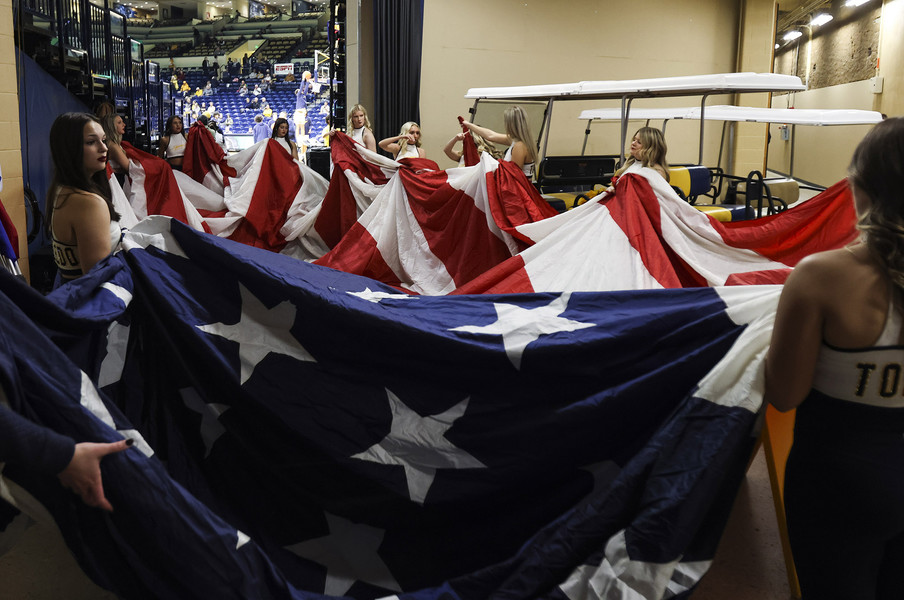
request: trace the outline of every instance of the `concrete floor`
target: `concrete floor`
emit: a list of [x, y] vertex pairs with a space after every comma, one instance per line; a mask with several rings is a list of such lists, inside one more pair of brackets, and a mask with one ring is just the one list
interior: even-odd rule
[[[740, 490], [712, 567], [693, 595], [693, 600], [789, 600], [793, 599], [787, 580], [764, 455], [760, 449]], [[14, 600], [115, 600], [116, 596], [97, 587], [85, 576], [69, 553], [57, 531], [34, 525], [10, 552], [0, 558], [0, 598]]]
[[694, 600], [793, 600], [787, 577], [764, 452], [761, 448], [755, 458], [740, 489], [712, 566], [692, 596]]
[[82, 571], [66, 547], [58, 530], [34, 525], [23, 536], [17, 545], [0, 560], [0, 599], [9, 600], [116, 600], [117, 596], [94, 585]]

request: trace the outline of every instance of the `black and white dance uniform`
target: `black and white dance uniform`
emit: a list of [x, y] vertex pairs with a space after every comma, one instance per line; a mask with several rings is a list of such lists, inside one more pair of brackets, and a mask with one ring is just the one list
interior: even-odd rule
[[820, 350], [812, 390], [797, 410], [793, 445], [787, 464], [785, 482], [785, 504], [791, 543], [804, 600], [837, 598], [846, 600], [904, 598], [904, 346], [900, 344], [902, 323], [900, 311], [891, 302], [883, 332], [871, 348], [842, 349], [823, 344]]

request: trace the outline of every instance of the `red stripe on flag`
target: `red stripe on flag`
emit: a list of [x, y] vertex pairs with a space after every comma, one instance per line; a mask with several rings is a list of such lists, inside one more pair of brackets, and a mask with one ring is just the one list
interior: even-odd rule
[[383, 258], [374, 239], [364, 226], [359, 223], [355, 223], [334, 249], [319, 259], [314, 263], [349, 273], [354, 273], [395, 286], [401, 286], [401, 282]]
[[214, 211], [202, 209], [197, 209], [199, 214], [205, 219], [210, 218], [222, 218], [229, 214], [227, 210]]
[[439, 171], [440, 169], [437, 163], [431, 159], [421, 158], [412, 158], [404, 158], [397, 161], [402, 165], [416, 172], [433, 171]]
[[14, 251], [17, 260], [19, 257], [19, 240], [16, 228], [12, 220], [9, 216], [1, 201], [0, 204], [0, 225], [4, 229]]
[[470, 130], [464, 126], [464, 118], [459, 116], [458, 118], [465, 136], [463, 142], [463, 147], [462, 158], [463, 156], [465, 166], [474, 166], [480, 162], [479, 152], [477, 148]]
[[775, 269], [732, 274], [726, 280], [725, 285], [758, 285], [783, 284], [792, 270], [790, 267], [785, 269]]
[[[148, 215], [163, 215], [172, 217], [188, 225], [188, 221], [182, 196], [171, 167], [166, 161], [136, 148], [127, 142], [123, 141], [122, 146], [129, 159], [137, 162], [141, 165], [145, 175], [144, 180], [144, 191], [146, 199]], [[209, 233], [209, 227], [204, 223], [204, 229]]]
[[450, 295], [475, 294], [529, 293], [535, 292], [521, 256], [514, 256], [459, 288], [450, 293]]
[[713, 227], [719, 232], [726, 244], [739, 248], [750, 249], [774, 261], [793, 266], [808, 254], [842, 247], [858, 238], [856, 219], [852, 196], [846, 180], [842, 180], [818, 195], [784, 212], [754, 220], [723, 223], [713, 220]]
[[542, 220], [559, 214], [540, 195], [518, 166], [508, 161], [500, 161], [498, 168], [487, 176], [488, 201], [493, 219], [498, 226], [521, 242], [522, 249], [532, 245], [532, 241], [515, 229], [519, 225]]
[[453, 188], [448, 184], [445, 171], [435, 171], [416, 173], [404, 167], [399, 173], [407, 194], [409, 206], [427, 242], [431, 253], [441, 261], [457, 287], [464, 284], [511, 257], [511, 253], [503, 241], [489, 229], [486, 214], [475, 205], [475, 200], [464, 192]]
[[229, 238], [245, 244], [278, 252], [287, 244], [286, 240], [279, 232], [286, 220], [288, 211], [302, 184], [302, 178], [298, 167], [289, 155], [280, 147], [276, 141], [271, 139], [267, 141], [267, 147], [261, 162], [259, 177], [248, 208], [244, 218]]
[[357, 204], [345, 172], [336, 166], [333, 171], [328, 189], [313, 228], [328, 247], [334, 248], [355, 223], [359, 216]]
[[328, 190], [321, 205], [320, 211], [313, 228], [329, 248], [333, 248], [352, 227], [360, 215], [354, 195], [348, 181], [346, 171], [350, 171], [363, 180], [369, 181], [376, 185], [384, 185], [389, 181], [380, 167], [363, 159], [356, 149], [357, 144], [342, 132], [335, 132], [331, 138], [330, 147], [333, 170]]
[[236, 177], [236, 170], [227, 164], [225, 151], [216, 142], [211, 132], [200, 122], [196, 122], [188, 131], [185, 152], [183, 160], [183, 172], [202, 184], [206, 174], [212, 170], [211, 165], [218, 165], [224, 179], [223, 183], [224, 187], [228, 184], [227, 177]]
[[348, 136], [341, 132], [335, 132], [331, 138], [330, 147], [331, 159], [335, 168], [342, 170], [351, 170], [364, 180], [368, 180], [377, 185], [383, 185], [388, 182], [388, 178], [379, 166], [365, 160], [356, 149], [361, 147]]
[[665, 288], [689, 287], [702, 287], [707, 285], [706, 280], [695, 271], [679, 256], [674, 252], [664, 239], [661, 226], [661, 216], [659, 200], [644, 177], [629, 173], [617, 179], [616, 194], [604, 203], [615, 221], [626, 235], [630, 244], [639, 254], [648, 272]]

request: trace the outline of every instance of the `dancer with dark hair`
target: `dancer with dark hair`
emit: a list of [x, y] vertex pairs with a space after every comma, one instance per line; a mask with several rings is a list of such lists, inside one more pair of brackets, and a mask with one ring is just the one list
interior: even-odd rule
[[274, 122], [273, 132], [271, 138], [276, 140], [295, 161], [299, 159], [298, 149], [296, 145], [289, 137], [289, 124], [287, 118], [279, 118]]
[[797, 407], [793, 446], [786, 466], [785, 503], [791, 545], [804, 599], [886, 600], [904, 598], [904, 418], [904, 377], [904, 328], [904, 119], [896, 118], [878, 124], [858, 145], [848, 172], [861, 234], [860, 241], [843, 248], [815, 254], [800, 261], [786, 281], [778, 306], [771, 345], [766, 360], [766, 400], [783, 412]]
[[183, 119], [177, 115], [172, 115], [167, 120], [165, 126], [164, 134], [160, 139], [160, 143], [158, 152], [158, 156], [165, 159], [173, 169], [181, 171], [182, 167], [187, 139], [184, 133]]
[[121, 230], [118, 224], [119, 216], [112, 205], [110, 184], [106, 174], [107, 152], [104, 132], [97, 118], [87, 113], [65, 113], [56, 118], [50, 130], [50, 145], [54, 171], [47, 197], [45, 214], [52, 243], [54, 258], [62, 280], [75, 279], [88, 271], [98, 262], [113, 252], [121, 237]]

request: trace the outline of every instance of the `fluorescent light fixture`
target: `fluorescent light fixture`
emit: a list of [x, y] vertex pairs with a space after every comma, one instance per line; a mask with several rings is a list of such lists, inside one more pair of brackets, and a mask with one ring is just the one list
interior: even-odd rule
[[778, 49], [780, 48], [780, 44], [776, 43], [774, 47], [776, 48], [774, 49]]
[[783, 37], [783, 40], [788, 41], [792, 41], [802, 36], [802, 32], [797, 30], [788, 31]]
[[833, 15], [826, 13], [822, 13], [815, 16], [810, 22], [810, 26], [816, 27], [821, 26], [833, 20]]
[[849, 7], [857, 7], [862, 5], [868, 2], [870, 0], [847, 0], [844, 6]]

